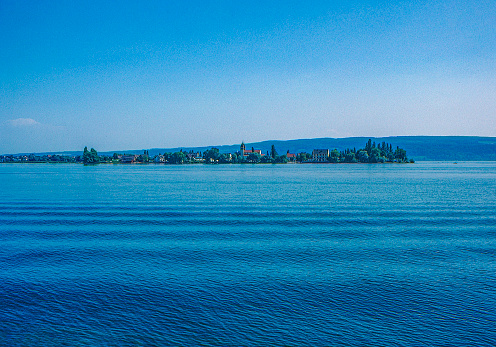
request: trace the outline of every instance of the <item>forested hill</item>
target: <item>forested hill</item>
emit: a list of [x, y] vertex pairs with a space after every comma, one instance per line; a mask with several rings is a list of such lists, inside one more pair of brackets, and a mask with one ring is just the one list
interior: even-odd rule
[[[392, 144], [395, 149], [397, 145], [406, 150], [408, 158], [418, 161], [426, 160], [435, 161], [480, 161], [491, 160], [496, 161], [496, 137], [454, 136], [400, 136], [392, 137], [369, 138], [376, 143], [386, 142]], [[344, 150], [348, 148], [363, 149], [369, 137], [351, 137], [349, 138], [327, 138], [303, 139], [282, 141], [274, 140], [252, 143], [245, 143], [247, 148], [261, 149], [264, 153], [270, 150], [273, 144], [279, 154], [285, 154], [288, 149], [292, 153], [306, 152], [311, 153], [313, 149], [333, 149]], [[204, 151], [214, 147], [218, 148], [221, 153], [233, 153], [239, 150], [240, 143], [232, 145], [225, 145], [197, 147], [159, 148], [149, 149], [149, 154], [153, 156], [159, 153], [183, 151]], [[144, 149], [128, 150], [117, 149], [109, 152], [99, 151], [100, 155], [111, 155], [115, 152], [133, 154], [142, 154]], [[81, 151], [56, 152], [66, 155], [82, 155]], [[53, 153], [37, 153], [40, 154], [57, 154]]]
[[[382, 137], [370, 138], [377, 143], [385, 142], [390, 143], [395, 147], [398, 146], [406, 150], [408, 158], [412, 158], [418, 161], [426, 160], [435, 161], [473, 161], [496, 160], [496, 137], [452, 136], [400, 136], [396, 137]], [[275, 145], [279, 154], [284, 154], [288, 149], [291, 153], [310, 152], [314, 149], [334, 149], [343, 150], [347, 148], [363, 148], [370, 137], [352, 137], [350, 138], [323, 138], [280, 141], [275, 140], [252, 143], [246, 143], [247, 149], [252, 147], [263, 150], [262, 152], [270, 151], [271, 145]], [[159, 153], [192, 150], [199, 151], [203, 151], [212, 147], [211, 145], [206, 147], [192, 147], [157, 149], [149, 149], [150, 155], [154, 155]], [[222, 152], [234, 152], [239, 150], [239, 144], [231, 145], [215, 146]], [[143, 151], [136, 151], [137, 154]]]

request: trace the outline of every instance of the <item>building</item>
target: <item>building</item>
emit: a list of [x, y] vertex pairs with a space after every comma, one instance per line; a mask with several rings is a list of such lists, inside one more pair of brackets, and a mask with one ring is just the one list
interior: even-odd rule
[[121, 159], [121, 163], [134, 163], [138, 157], [138, 155], [122, 155]]
[[195, 152], [191, 150], [190, 152], [184, 152], [186, 156], [190, 162], [203, 162], [204, 160], [201, 152]]
[[252, 146], [252, 149], [250, 150], [246, 150], [246, 147], [244, 143], [242, 143], [240, 147], [240, 153], [245, 157], [249, 156], [251, 154], [258, 154], [259, 156], [263, 156], [262, 151], [260, 150], [255, 150]]
[[288, 162], [296, 162], [296, 154], [288, 152], [290, 151], [288, 149], [286, 155], [286, 156], [288, 160]]
[[154, 162], [157, 163], [165, 163], [166, 159], [165, 161], [165, 156], [164, 156], [160, 154], [156, 156], [155, 155]]
[[326, 162], [328, 161], [329, 153], [329, 149], [314, 149], [312, 152], [312, 160], [315, 162]]

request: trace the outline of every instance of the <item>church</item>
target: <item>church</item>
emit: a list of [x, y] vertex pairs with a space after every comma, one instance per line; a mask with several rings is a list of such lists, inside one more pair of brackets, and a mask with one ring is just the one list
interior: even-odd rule
[[262, 156], [264, 155], [261, 150], [255, 150], [252, 146], [252, 149], [250, 150], [246, 150], [246, 147], [244, 143], [242, 142], [240, 147], [240, 151], [241, 155], [245, 156], [246, 157], [253, 153], [254, 154], [259, 154], [257, 155]]

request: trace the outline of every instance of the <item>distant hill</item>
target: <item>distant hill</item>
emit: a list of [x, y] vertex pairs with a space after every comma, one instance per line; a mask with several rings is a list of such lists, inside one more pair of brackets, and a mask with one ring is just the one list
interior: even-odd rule
[[[347, 148], [363, 148], [369, 138], [377, 143], [388, 142], [394, 147], [398, 146], [406, 150], [408, 157], [420, 161], [496, 161], [496, 137], [456, 136], [399, 136], [397, 137], [363, 137], [302, 139], [281, 141], [275, 140], [251, 143], [246, 143], [246, 147], [260, 149], [264, 152], [270, 151], [271, 145], [275, 146], [279, 154], [285, 154], [288, 149], [291, 153], [310, 152], [314, 149], [334, 149], [343, 150]], [[182, 151], [205, 151], [213, 146], [199, 147], [155, 148], [148, 150], [151, 156], [161, 153]], [[224, 145], [214, 146], [224, 153], [232, 153], [239, 150], [240, 143], [232, 145]], [[99, 152], [99, 154], [111, 155], [115, 152], [133, 154], [142, 154], [144, 149], [134, 150]], [[82, 155], [82, 149], [80, 152], [74, 151], [43, 153], [36, 154], [44, 154]]]
[[[264, 152], [270, 151], [271, 145], [274, 145], [279, 154], [284, 154], [288, 150], [292, 153], [307, 152], [311, 153], [312, 149], [334, 149], [343, 150], [347, 148], [354, 148], [358, 149], [364, 147], [369, 138], [378, 143], [386, 142], [391, 143], [394, 147], [398, 146], [406, 150], [408, 157], [420, 161], [487, 161], [489, 160], [496, 161], [496, 137], [454, 136], [399, 136], [397, 137], [366, 137], [332, 138], [301, 139], [284, 141], [276, 140], [251, 143], [246, 143], [246, 147], [260, 149]], [[192, 150], [197, 151], [203, 151], [212, 147], [192, 147], [157, 149], [149, 149], [150, 155], [167, 152], [173, 152], [181, 150], [186, 151]], [[228, 145], [216, 146], [222, 152], [234, 152], [239, 150], [239, 144], [234, 145]], [[142, 151], [136, 151], [136, 153], [142, 153]]]

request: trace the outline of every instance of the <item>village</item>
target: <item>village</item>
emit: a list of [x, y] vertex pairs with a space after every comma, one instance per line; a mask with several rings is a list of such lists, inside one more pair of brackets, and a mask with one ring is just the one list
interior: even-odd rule
[[120, 154], [116, 153], [110, 158], [101, 158], [94, 149], [89, 150], [85, 148], [83, 154], [83, 163], [88, 164], [93, 164], [101, 162], [123, 163], [127, 164], [140, 163], [175, 164], [192, 164], [196, 163], [213, 164], [234, 164], [238, 163], [263, 164], [310, 163], [381, 163], [392, 162], [398, 163], [415, 162], [408, 159], [404, 149], [398, 147], [394, 150], [392, 145], [385, 142], [377, 144], [369, 139], [364, 148], [358, 150], [354, 148], [345, 150], [313, 149], [311, 153], [304, 152], [292, 153], [288, 150], [281, 156], [272, 144], [270, 151], [264, 152], [260, 149], [247, 149], [246, 145], [242, 142], [238, 151], [234, 153], [222, 153], [215, 147], [205, 151], [182, 151], [171, 153], [158, 154], [152, 157], [147, 150], [140, 154]]
[[273, 144], [270, 150], [264, 153], [261, 149], [247, 148], [245, 144], [241, 143], [239, 150], [233, 153], [221, 153], [216, 147], [203, 151], [185, 151], [181, 150], [178, 152], [150, 155], [148, 150], [144, 150], [142, 154], [115, 153], [111, 155], [99, 155], [92, 147], [89, 151], [86, 146], [82, 155], [71, 156], [54, 154], [38, 155], [33, 154], [25, 155], [6, 155], [0, 156], [0, 163], [72, 163], [95, 164], [105, 163], [120, 164], [147, 164], [151, 163], [160, 164], [238, 164], [247, 163], [251, 164], [322, 163], [398, 163], [414, 162], [407, 158], [405, 150], [398, 147], [394, 150], [392, 145], [384, 142], [377, 144], [369, 140], [363, 149], [348, 149], [342, 150], [332, 149], [313, 149], [311, 153], [304, 152], [292, 153], [288, 150], [283, 154], [279, 154]]

